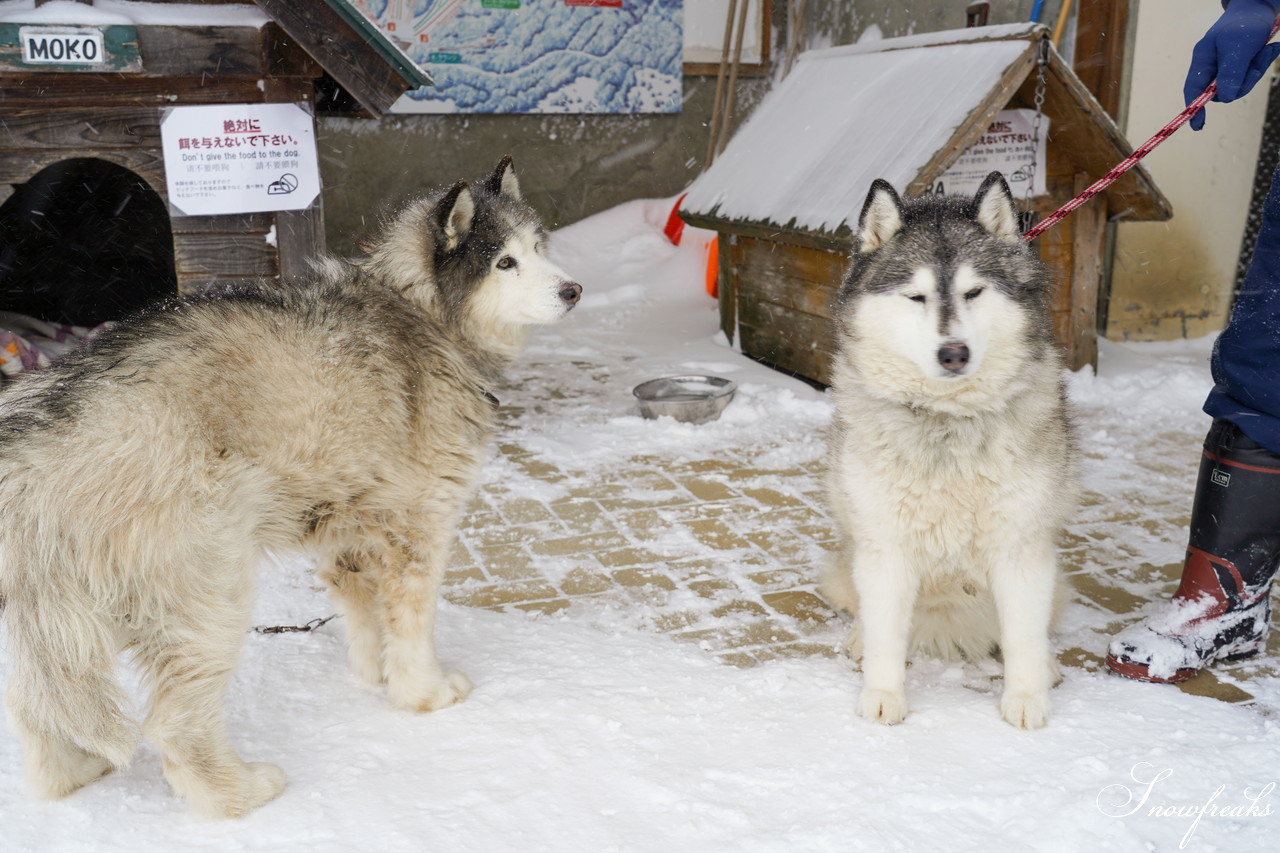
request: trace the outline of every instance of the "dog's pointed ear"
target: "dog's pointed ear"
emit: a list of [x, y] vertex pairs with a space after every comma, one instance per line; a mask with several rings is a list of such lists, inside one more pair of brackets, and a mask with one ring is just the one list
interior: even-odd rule
[[1017, 244], [1020, 240], [1018, 217], [1011, 192], [1002, 174], [997, 171], [992, 171], [978, 189], [973, 202], [973, 216], [984, 229], [994, 236], [1008, 242]]
[[522, 200], [519, 183], [514, 170], [513, 161], [511, 155], [505, 155], [497, 166], [494, 172], [487, 180], [485, 186], [492, 193], [505, 195], [515, 200]]
[[889, 183], [882, 179], [876, 179], [872, 184], [859, 218], [857, 238], [857, 253], [867, 253], [873, 251], [884, 244], [901, 230], [903, 223], [903, 207], [900, 197]]
[[436, 221], [444, 235], [446, 251], [451, 251], [461, 243], [470, 231], [475, 211], [474, 200], [466, 182], [459, 180], [444, 196], [437, 205], [435, 213]]

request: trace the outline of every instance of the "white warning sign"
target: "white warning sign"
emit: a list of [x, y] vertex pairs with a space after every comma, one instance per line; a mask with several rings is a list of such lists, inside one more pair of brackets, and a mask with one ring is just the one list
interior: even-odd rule
[[1035, 125], [1035, 111], [1031, 109], [1016, 109], [999, 112], [985, 132], [931, 187], [932, 192], [942, 194], [973, 194], [992, 170], [1004, 173], [1015, 200], [1026, 197], [1029, 181], [1033, 197], [1045, 194], [1046, 142], [1049, 130], [1049, 117], [1041, 115], [1038, 130]]
[[162, 122], [161, 128], [167, 188], [171, 207], [177, 215], [214, 215], [306, 209], [314, 202], [321, 190], [312, 116], [299, 104], [241, 104], [235, 105], [189, 106], [172, 108]]

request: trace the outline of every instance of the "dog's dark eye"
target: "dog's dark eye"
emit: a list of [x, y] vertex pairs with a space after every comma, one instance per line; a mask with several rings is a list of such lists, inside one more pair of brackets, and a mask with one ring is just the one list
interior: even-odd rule
[[911, 301], [923, 304], [926, 302], [926, 297], [921, 294], [911, 294], [907, 296]]
[[515, 268], [517, 264], [516, 260], [510, 256], [504, 256], [498, 260], [496, 265], [498, 269], [506, 270]]
[[977, 287], [964, 294], [964, 300], [972, 300], [978, 297], [983, 292], [984, 288], [980, 287]]

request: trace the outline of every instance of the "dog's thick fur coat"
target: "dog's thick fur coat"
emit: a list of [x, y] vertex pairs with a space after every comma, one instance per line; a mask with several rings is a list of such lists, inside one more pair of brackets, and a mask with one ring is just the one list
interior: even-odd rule
[[223, 696], [249, 622], [256, 567], [264, 551], [304, 550], [314, 555], [343, 615], [351, 663], [361, 678], [384, 684], [395, 706], [423, 713], [461, 701], [471, 688], [465, 677], [440, 666], [432, 643], [436, 596], [455, 523], [471, 493], [492, 427], [494, 375], [519, 352], [530, 325], [557, 321], [576, 303], [581, 289], [545, 258], [546, 236], [521, 197], [508, 157], [490, 178], [471, 188], [462, 182], [407, 207], [391, 220], [363, 258], [321, 262], [313, 282], [244, 286], [209, 295], [169, 299], [127, 320], [48, 370], [25, 377], [0, 397], [0, 582], [12, 662], [6, 705], [32, 788], [57, 798], [132, 760], [136, 737], [113, 672], [119, 651], [128, 649], [150, 694], [142, 731], [161, 752], [166, 778], [195, 808], [213, 815], [240, 816], [281, 793], [285, 777], [275, 765], [244, 763], [229, 745], [224, 729]]
[[905, 665], [910, 649], [949, 658], [980, 658], [1001, 649], [1006, 673], [1001, 713], [1010, 724], [1030, 728], [1045, 725], [1050, 709], [1048, 694], [1058, 672], [1048, 636], [1060, 584], [1055, 541], [1075, 503], [1077, 462], [1067, 412], [1060, 360], [1049, 319], [1050, 280], [1019, 235], [1013, 202], [1002, 176], [993, 173], [974, 198], [928, 197], [904, 203], [886, 182], [875, 182], [860, 217], [857, 250], [834, 310], [838, 350], [833, 367], [834, 426], [830, 445], [829, 502], [842, 547], [828, 567], [822, 588], [828, 599], [856, 615], [850, 647], [861, 654], [864, 683], [857, 708], [864, 718], [899, 723], [906, 713]]

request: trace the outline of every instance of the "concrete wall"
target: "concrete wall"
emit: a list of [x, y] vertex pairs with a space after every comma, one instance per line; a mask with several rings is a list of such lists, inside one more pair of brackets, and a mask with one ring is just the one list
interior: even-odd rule
[[[1174, 218], [1167, 223], [1121, 223], [1117, 229], [1107, 336], [1113, 339], [1158, 340], [1200, 336], [1220, 330], [1227, 319], [1258, 153], [1268, 85], [1264, 79], [1246, 99], [1230, 104], [1209, 104], [1205, 129], [1195, 133], [1184, 127], [1143, 161], [1174, 206]], [[1199, 0], [1150, 0], [1139, 4], [1127, 134], [1132, 143], [1140, 144], [1182, 109], [1181, 89], [1193, 45], [1220, 13], [1220, 4]]]
[[[503, 155], [512, 154], [523, 192], [551, 228], [563, 226], [631, 199], [675, 197], [700, 173], [705, 156], [716, 81], [714, 77], [685, 77], [684, 110], [676, 115], [625, 116], [421, 115], [390, 116], [377, 123], [352, 119], [321, 120], [318, 136], [327, 235], [331, 249], [346, 253], [353, 238], [370, 230], [368, 218], [385, 205], [441, 185], [488, 175]], [[753, 109], [771, 85], [767, 78], [743, 81], [738, 88], [734, 126]]]
[[[705, 156], [716, 78], [686, 75], [683, 113], [663, 116], [389, 116], [380, 122], [322, 118], [318, 132], [327, 236], [332, 250], [347, 253], [361, 234], [368, 233], [382, 207], [441, 184], [486, 175], [504, 154], [512, 154], [526, 194], [552, 227], [561, 227], [630, 199], [676, 197], [700, 173]], [[873, 26], [885, 37], [963, 27], [965, 3], [954, 0], [810, 0], [800, 45], [807, 48], [851, 43]], [[736, 128], [768, 91], [774, 78], [740, 78], [734, 116]], [[780, 75], [786, 44], [787, 0], [772, 0], [774, 76]], [[992, 0], [991, 24], [1027, 19], [1033, 0]], [[1051, 14], [1061, 0], [1048, 0], [1045, 14]]]

